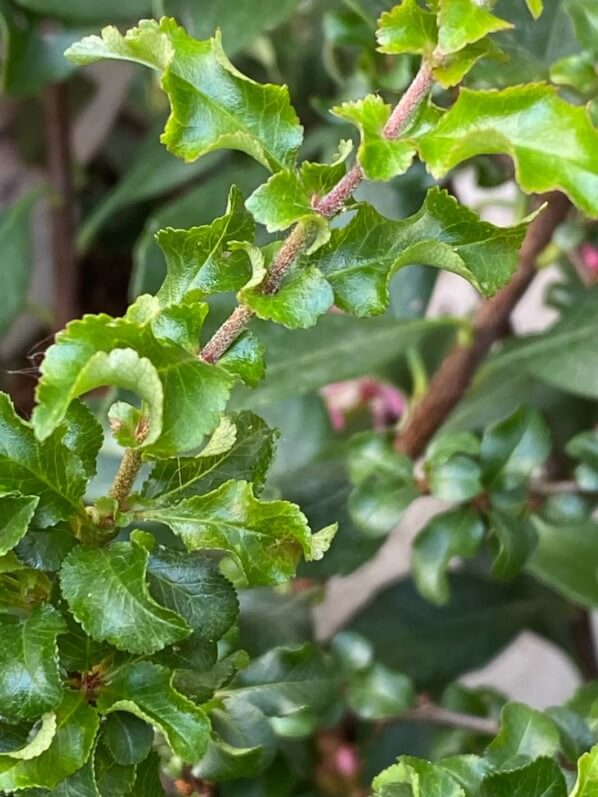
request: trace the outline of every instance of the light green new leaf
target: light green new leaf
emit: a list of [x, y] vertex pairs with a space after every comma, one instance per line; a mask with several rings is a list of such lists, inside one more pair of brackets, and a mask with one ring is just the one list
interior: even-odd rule
[[537, 546], [527, 565], [527, 569], [537, 578], [572, 601], [588, 607], [598, 607], [598, 569], [595, 564], [598, 553], [598, 525], [591, 520], [553, 524], [535, 516], [533, 522], [538, 538]]
[[251, 268], [243, 251], [228, 251], [228, 245], [235, 241], [253, 240], [255, 228], [251, 215], [245, 210], [243, 196], [234, 185], [230, 191], [227, 208], [224, 215], [216, 219], [210, 224], [183, 230], [169, 228], [161, 230], [156, 234], [156, 240], [165, 255], [167, 270], [165, 279], [157, 295], [162, 305], [175, 304], [183, 300], [200, 299], [217, 292], [235, 291], [242, 287], [251, 276]]
[[207, 747], [210, 731], [210, 723], [204, 711], [174, 689], [172, 685], [172, 675], [166, 668], [147, 662], [140, 662], [121, 667], [114, 676], [99, 692], [97, 702], [98, 710], [102, 713], [121, 711], [129, 712], [157, 728], [161, 731], [172, 751], [186, 761], [194, 761], [200, 759]]
[[510, 770], [524, 765], [542, 756], [552, 757], [559, 748], [559, 734], [557, 726], [549, 717], [521, 703], [508, 703], [501, 712], [501, 727], [499, 733], [487, 748], [485, 757], [494, 768], [501, 770]]
[[57, 707], [63, 697], [63, 688], [58, 662], [57, 636], [66, 631], [66, 625], [57, 610], [47, 604], [35, 607], [29, 616], [23, 620], [11, 615], [0, 615], [0, 714], [12, 721], [37, 718], [41, 714]]
[[288, 90], [284, 86], [261, 85], [242, 75], [230, 62], [222, 49], [219, 35], [207, 41], [195, 41], [172, 19], [164, 18], [159, 22], [146, 20], [123, 36], [114, 27], [104, 28], [101, 37], [91, 36], [70, 47], [65, 55], [76, 62], [86, 64], [105, 58], [114, 58], [134, 61], [162, 72], [162, 85], [170, 100], [172, 111], [161, 140], [173, 154], [191, 161], [210, 151], [223, 148], [237, 149], [245, 152], [274, 172], [291, 164], [302, 141], [302, 129], [289, 101]]
[[10, 493], [4, 494], [0, 493], [0, 556], [3, 556], [13, 549], [25, 535], [35, 512], [39, 500], [39, 496], [24, 496], [17, 493]]
[[567, 797], [567, 786], [562, 773], [558, 766], [551, 758], [539, 758], [526, 766], [510, 772], [504, 772], [489, 774], [483, 781], [480, 797]]
[[193, 326], [198, 310], [194, 305], [181, 305], [176, 320], [169, 316], [166, 326], [160, 320], [161, 308], [156, 297], [142, 296], [129, 309], [125, 317], [115, 319], [105, 314], [91, 315], [70, 323], [56, 338], [56, 343], [48, 349], [41, 369], [42, 374], [37, 391], [38, 406], [34, 409], [33, 424], [39, 439], [45, 439], [65, 416], [73, 398], [93, 386], [105, 384], [127, 387], [142, 396], [149, 411], [149, 433], [141, 445], [156, 455], [168, 455], [192, 449], [200, 444], [205, 434], [211, 432], [216, 425], [228, 397], [232, 379], [225, 371], [202, 361], [184, 348], [165, 339], [167, 332], [180, 336], [181, 313], [188, 313], [188, 323]]
[[339, 154], [332, 164], [323, 164], [303, 162], [299, 169], [287, 169], [272, 176], [268, 181], [257, 188], [247, 201], [246, 206], [258, 222], [266, 226], [269, 232], [275, 232], [286, 229], [293, 224], [299, 222], [312, 225], [315, 229], [315, 239], [307, 251], [314, 251], [329, 239], [330, 233], [328, 224], [322, 216], [314, 210], [312, 204], [313, 200], [327, 194], [345, 174], [344, 162], [352, 148], [352, 142], [341, 142]]
[[30, 193], [0, 214], [0, 246], [3, 253], [3, 290], [0, 296], [0, 334], [4, 334], [20, 311], [25, 300], [29, 282], [31, 265], [33, 261], [31, 249], [31, 214], [36, 196]]
[[220, 572], [217, 559], [202, 552], [187, 552], [164, 548], [159, 548], [151, 552], [147, 569], [150, 592], [159, 603], [180, 615], [199, 638], [217, 641], [225, 634], [234, 622], [239, 610], [237, 597], [234, 587]]
[[[9, 793], [23, 789], [37, 788], [54, 790], [59, 782], [70, 776], [82, 767], [90, 755], [99, 724], [99, 718], [94, 708], [87, 703], [84, 695], [78, 692], [66, 691], [56, 713], [57, 728], [51, 744], [42, 754], [30, 760], [18, 760], [6, 755], [0, 755], [0, 790]], [[59, 795], [70, 796], [68, 792], [57, 791]]]
[[438, 23], [438, 48], [441, 53], [448, 54], [462, 50], [466, 45], [474, 43], [491, 33], [513, 27], [512, 24], [495, 16], [481, 3], [474, 0], [439, 0]]
[[264, 485], [265, 479], [274, 454], [275, 445], [279, 435], [277, 430], [270, 429], [262, 419], [250, 412], [242, 412], [231, 416], [236, 432], [230, 443], [216, 451], [210, 444], [196, 456], [157, 460], [143, 486], [142, 495], [163, 505], [176, 503], [184, 498], [209, 493], [231, 479], [252, 482], [254, 491], [259, 494]]
[[117, 542], [101, 549], [76, 548], [64, 560], [60, 573], [61, 589], [71, 611], [86, 632], [97, 641], [108, 641], [118, 649], [134, 653], [152, 653], [189, 636], [192, 630], [180, 615], [161, 606], [151, 598], [146, 581], [146, 572], [149, 554], [145, 548], [133, 542]]
[[422, 103], [408, 126], [397, 139], [388, 139], [383, 132], [393, 109], [377, 95], [369, 95], [363, 99], [345, 103], [332, 109], [333, 114], [356, 125], [360, 131], [361, 141], [358, 151], [358, 160], [367, 178], [373, 180], [386, 181], [406, 171], [410, 166], [416, 151], [412, 139], [424, 134], [433, 128], [442, 115], [442, 111], [434, 105]]
[[579, 208], [591, 216], [598, 216], [598, 131], [593, 125], [585, 108], [571, 105], [559, 97], [556, 88], [542, 84], [530, 84], [497, 91], [476, 91], [462, 89], [456, 102], [431, 131], [416, 140], [416, 146], [432, 174], [439, 178], [463, 161], [480, 154], [506, 153], [514, 160], [517, 182], [526, 192], [541, 192], [556, 189], [564, 191]]
[[272, 294], [263, 293], [258, 286], [243, 288], [238, 294], [240, 302], [250, 307], [260, 319], [273, 321], [290, 329], [304, 329], [315, 325], [319, 317], [328, 311], [334, 301], [332, 288], [317, 267], [311, 265], [295, 267], [285, 278], [279, 290]]
[[569, 797], [594, 797], [598, 788], [598, 746], [594, 746], [591, 751], [585, 753], [578, 761], [578, 773], [576, 783]]
[[484, 524], [476, 512], [467, 508], [458, 508], [453, 510], [434, 516], [418, 534], [412, 546], [412, 567], [414, 580], [420, 593], [429, 600], [439, 605], [446, 604], [450, 597], [449, 583], [446, 572], [453, 557], [465, 557], [470, 558], [475, 555], [482, 541], [485, 530]]
[[250, 484], [243, 481], [228, 481], [215, 490], [205, 495], [197, 495], [168, 507], [149, 508], [139, 513], [139, 517], [164, 523], [180, 536], [188, 550], [215, 549], [226, 551], [239, 563], [250, 585], [265, 585], [286, 582], [294, 575], [302, 553], [309, 559], [311, 552], [311, 534], [305, 518], [297, 506], [285, 501], [261, 501], [255, 498]]
[[390, 11], [383, 13], [378, 23], [377, 38], [380, 52], [391, 54], [410, 53], [417, 53], [423, 55], [431, 55], [436, 45], [438, 32], [437, 28], [436, 15], [423, 9], [416, 0], [404, 0]]
[[445, 191], [435, 188], [429, 191], [423, 206], [416, 214], [406, 219], [397, 221], [384, 218], [371, 206], [362, 207], [347, 226], [333, 231], [330, 242], [309, 259], [316, 266], [333, 287], [335, 304], [359, 317], [382, 314], [389, 304], [389, 280], [399, 268], [416, 263], [420, 263], [451, 271], [465, 278], [486, 296], [490, 296], [509, 281], [517, 266], [518, 254], [527, 226], [525, 222], [511, 228], [500, 228], [482, 220], [472, 211], [461, 205]]
[[36, 440], [32, 427], [17, 415], [10, 399], [6, 394], [0, 392], [0, 484], [4, 491], [14, 491], [26, 495], [34, 495], [40, 498], [34, 515], [36, 527], [47, 528], [82, 511], [81, 497], [85, 490], [87, 480], [80, 459], [70, 451], [65, 442], [69, 436], [64, 427], [56, 430], [41, 444]]
[[427, 761], [407, 756], [402, 756], [397, 763], [385, 770], [375, 778], [372, 784], [373, 790], [373, 797], [425, 797], [435, 795], [446, 797], [465, 797], [465, 793], [457, 781], [444, 769], [437, 765]]
[[526, 3], [534, 19], [538, 19], [541, 15], [543, 11], [543, 0], [526, 0]]

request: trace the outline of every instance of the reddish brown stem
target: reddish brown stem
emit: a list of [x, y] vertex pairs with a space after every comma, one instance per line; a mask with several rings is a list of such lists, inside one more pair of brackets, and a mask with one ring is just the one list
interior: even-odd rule
[[519, 267], [511, 282], [480, 308], [473, 320], [473, 342], [470, 346], [457, 345], [448, 355], [431, 381], [427, 393], [414, 408], [411, 416], [397, 439], [397, 448], [413, 457], [419, 456], [461, 398], [470, 384], [478, 368], [493, 344], [501, 335], [514, 308], [530, 284], [535, 274], [535, 260], [551, 240], [554, 230], [567, 214], [570, 204], [564, 195], [554, 192], [543, 197], [548, 203], [547, 208], [531, 223], [521, 250]]
[[75, 194], [73, 184], [73, 173], [71, 156], [68, 100], [66, 84], [61, 83], [47, 86], [43, 96], [43, 104], [47, 150], [47, 161], [50, 185], [52, 190], [51, 210], [52, 253], [55, 284], [55, 327], [60, 330], [68, 321], [78, 316], [78, 266], [75, 248]]
[[[384, 133], [387, 138], [396, 138], [407, 128], [413, 117], [414, 112], [430, 90], [432, 85], [432, 71], [430, 66], [424, 59], [417, 74], [392, 113], [385, 128]], [[292, 231], [279, 251], [270, 268], [262, 287], [262, 291], [267, 294], [276, 293], [296, 259], [309, 247], [311, 236], [303, 224], [298, 224]], [[215, 363], [241, 334], [246, 328], [252, 316], [252, 312], [247, 307], [239, 306], [216, 332], [200, 353], [200, 357], [207, 362]], [[312, 203], [313, 209], [329, 219], [342, 210], [346, 202], [365, 176], [360, 165], [355, 165], [328, 194]]]

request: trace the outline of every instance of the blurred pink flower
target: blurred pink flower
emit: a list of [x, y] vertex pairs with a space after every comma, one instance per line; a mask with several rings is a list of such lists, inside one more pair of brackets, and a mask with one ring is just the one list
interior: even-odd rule
[[589, 243], [583, 243], [580, 248], [580, 253], [586, 267], [593, 277], [598, 277], [598, 247]]
[[321, 391], [326, 403], [333, 428], [337, 431], [342, 431], [346, 426], [346, 415], [355, 410], [362, 407], [367, 407], [370, 412], [374, 429], [379, 430], [396, 421], [402, 414], [405, 408], [405, 399], [400, 390], [394, 386], [370, 377], [333, 383], [324, 387]]
[[355, 776], [359, 770], [359, 760], [355, 748], [349, 744], [344, 744], [337, 749], [335, 753], [335, 767], [337, 772], [341, 775], [348, 778]]

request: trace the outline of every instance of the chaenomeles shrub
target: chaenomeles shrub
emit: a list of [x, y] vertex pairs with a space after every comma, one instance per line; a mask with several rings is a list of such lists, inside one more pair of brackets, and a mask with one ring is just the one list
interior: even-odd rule
[[[20, 419], [7, 395], [0, 395], [0, 791], [5, 794], [154, 797], [180, 776], [180, 793], [294, 797], [368, 793], [350, 735], [400, 716], [452, 724], [461, 736], [445, 737], [439, 763], [406, 756], [374, 779], [373, 793], [382, 797], [566, 797], [591, 797], [598, 789], [597, 687], [587, 685], [566, 705], [543, 714], [484, 690], [470, 691], [456, 684], [441, 697], [442, 707], [415, 697], [425, 677], [375, 661], [366, 619], [328, 645], [278, 646], [251, 660], [238, 641], [239, 590], [289, 584], [301, 561], [321, 560], [334, 543], [336, 525], [311, 530], [299, 506], [264, 492], [278, 434], [253, 412], [226, 410], [233, 387], [255, 387], [264, 377], [269, 354], [251, 327], [254, 318], [301, 332], [333, 307], [361, 318], [383, 314], [389, 303], [389, 281], [399, 268], [417, 263], [453, 271], [488, 298], [512, 280], [528, 225], [542, 223], [543, 206], [510, 228], [486, 223], [439, 186], [430, 189], [419, 212], [398, 222], [351, 198], [361, 181], [388, 181], [408, 170], [417, 155], [438, 180], [475, 155], [500, 152], [514, 160], [516, 181], [525, 193], [560, 190], [587, 216], [598, 216], [598, 134], [585, 108], [563, 99], [553, 85], [539, 83], [492, 90], [454, 90], [479, 60], [502, 58], [490, 34], [510, 27], [487, 3], [470, 0], [405, 0], [380, 18], [376, 37], [382, 54], [416, 56], [421, 60], [413, 80], [394, 108], [376, 94], [338, 106], [332, 113], [358, 127], [360, 140], [354, 157], [351, 142], [341, 141], [333, 163], [296, 162], [303, 132], [285, 87], [250, 81], [227, 60], [219, 38], [196, 42], [173, 19], [145, 20], [124, 35], [110, 27], [70, 47], [67, 57], [84, 65], [107, 57], [132, 61], [155, 70], [172, 108], [161, 140], [172, 154], [189, 161], [220, 148], [240, 149], [272, 174], [247, 200], [233, 185], [225, 213], [206, 226], [157, 232], [168, 270], [159, 292], [137, 298], [122, 318], [91, 314], [68, 324], [45, 355], [31, 423]], [[413, 544], [414, 583], [428, 601], [445, 606], [451, 594], [450, 561], [478, 556], [498, 583], [514, 578], [523, 567], [576, 602], [587, 603], [586, 574], [598, 568], [591, 558], [577, 570], [589, 534], [596, 533], [591, 502], [560, 495], [540, 502], [535, 478], [551, 451], [550, 434], [538, 412], [522, 408], [482, 433], [444, 431], [428, 446], [419, 471], [412, 460], [418, 446], [394, 445], [391, 434], [359, 434], [348, 452], [352, 520], [372, 537], [386, 535], [410, 503], [423, 492], [452, 502], [453, 507], [431, 520]], [[84, 502], [105, 432], [80, 396], [105, 385], [121, 392], [108, 412], [108, 428], [124, 452], [109, 494], [90, 505]], [[580, 490], [594, 491], [598, 483], [598, 437], [589, 431], [569, 443]], [[237, 307], [209, 338], [201, 333], [212, 295], [236, 292]], [[255, 244], [256, 221], [270, 233], [292, 232], [260, 248]], [[557, 542], [562, 524], [573, 526], [567, 558]], [[419, 600], [420, 634], [428, 634], [421, 599], [404, 590], [404, 605]], [[461, 348], [471, 345], [469, 325], [460, 322]], [[336, 757], [336, 770], [318, 762], [318, 755]], [[464, 600], [476, 600], [476, 572]], [[530, 13], [540, 16], [542, 2], [529, 0]], [[550, 612], [551, 600], [544, 594], [540, 607]]]

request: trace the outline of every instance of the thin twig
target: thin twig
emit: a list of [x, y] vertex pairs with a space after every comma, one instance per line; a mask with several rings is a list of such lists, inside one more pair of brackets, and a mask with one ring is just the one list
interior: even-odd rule
[[469, 345], [456, 345], [445, 359], [430, 383], [427, 393], [415, 407], [407, 423], [398, 436], [397, 448], [413, 457], [418, 457], [466, 392], [478, 368], [504, 329], [514, 308], [534, 278], [536, 259], [550, 241], [556, 227], [565, 217], [571, 205], [563, 194], [554, 191], [542, 198], [548, 202], [546, 209], [531, 223], [521, 250], [519, 267], [511, 282], [480, 308], [473, 320], [473, 342]]
[[76, 222], [75, 215], [75, 197], [72, 166], [68, 101], [66, 83], [48, 85], [44, 92], [43, 101], [49, 179], [52, 190], [51, 205], [52, 254], [55, 285], [55, 324], [57, 329], [61, 328], [70, 320], [78, 316], [78, 266], [75, 245]]
[[122, 510], [125, 508], [126, 500], [133, 486], [142, 464], [142, 459], [141, 452], [137, 449], [126, 448], [124, 453], [116, 475], [109, 491], [109, 496], [117, 501], [118, 507]]
[[403, 712], [390, 720], [386, 720], [385, 723], [399, 721], [423, 722], [460, 729], [483, 735], [494, 736], [498, 733], [499, 723], [494, 719], [467, 714], [451, 710], [435, 704], [426, 702], [416, 708]]
[[[432, 83], [432, 69], [424, 59], [418, 72], [392, 113], [384, 131], [387, 138], [392, 139], [399, 137], [412, 121], [414, 113], [431, 89]], [[275, 258], [263, 283], [262, 291], [267, 294], [272, 294], [278, 291], [286, 275], [296, 260], [311, 244], [311, 233], [304, 225], [298, 224], [289, 235]], [[206, 362], [215, 363], [245, 330], [253, 314], [249, 308], [240, 305], [214, 334], [200, 352], [200, 357]], [[331, 218], [339, 212], [365, 176], [360, 166], [355, 165], [328, 194], [312, 203], [312, 207], [324, 217]]]

